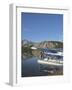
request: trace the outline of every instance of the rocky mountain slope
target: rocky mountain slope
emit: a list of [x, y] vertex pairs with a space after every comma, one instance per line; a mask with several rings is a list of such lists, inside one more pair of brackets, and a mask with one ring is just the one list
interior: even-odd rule
[[47, 41], [37, 42], [39, 43], [35, 42], [34, 42], [26, 40], [22, 40], [22, 46], [26, 46], [25, 47], [29, 46], [33, 46], [39, 48], [63, 48], [63, 42], [57, 41]]

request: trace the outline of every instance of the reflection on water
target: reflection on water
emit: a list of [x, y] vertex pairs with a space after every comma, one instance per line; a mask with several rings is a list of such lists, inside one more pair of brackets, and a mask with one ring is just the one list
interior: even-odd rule
[[[40, 69], [42, 69], [42, 66], [40, 64], [38, 64], [38, 62], [37, 62], [38, 59], [36, 57], [33, 57], [26, 60], [22, 60], [22, 69], [21, 70], [22, 70], [22, 77], [31, 77], [31, 76], [46, 76], [46, 75], [50, 75], [53, 70], [55, 70], [54, 67], [49, 68], [48, 66], [45, 65], [46, 67], [44, 68], [44, 71]], [[48, 71], [48, 70], [50, 70]], [[58, 69], [58, 68], [57, 69]], [[51, 69], [52, 69], [52, 70]], [[62, 70], [62, 69], [61, 70]], [[58, 70], [59, 71], [59, 70]], [[51, 72], [50, 71], [51, 71]]]
[[37, 62], [37, 58], [33, 58], [35, 57], [25, 60], [22, 60], [22, 76], [29, 76], [36, 75], [39, 71], [39, 64]]
[[[24, 77], [38, 76], [42, 76], [51, 75], [63, 75], [63, 66], [61, 67], [56, 67], [49, 65], [51, 66], [45, 65], [44, 66], [38, 63], [38, 58], [36, 57], [31, 57], [31, 58], [24, 60], [26, 59], [23, 60], [22, 58], [21, 67], [22, 65], [21, 70], [21, 76]], [[44, 49], [46, 50], [42, 49], [42, 51], [47, 52], [45, 53], [50, 52], [52, 52], [49, 54], [54, 53], [54, 55], [45, 54], [48, 59], [49, 55], [51, 57], [54, 59], [55, 56], [57, 57], [55, 59], [58, 58], [56, 59], [60, 60], [58, 59], [63, 60], [63, 56], [57, 56], [59, 55], [56, 56], [55, 53], [56, 53], [61, 50], [54, 50]], [[62, 50], [61, 51], [62, 53]]]
[[38, 59], [35, 57], [25, 60], [22, 60], [22, 74], [23, 78], [25, 76], [38, 76], [47, 75], [49, 73], [40, 72], [40, 66], [37, 61]]

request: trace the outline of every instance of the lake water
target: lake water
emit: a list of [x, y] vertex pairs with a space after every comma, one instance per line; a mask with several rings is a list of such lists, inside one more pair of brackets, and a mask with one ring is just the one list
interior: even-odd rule
[[26, 60], [22, 60], [22, 77], [35, 76], [42, 76], [47, 75], [49, 74], [45, 72], [45, 73], [40, 71], [40, 66], [37, 61], [38, 59], [35, 57], [31, 57], [33, 58], [30, 58]]
[[[31, 57], [31, 58], [24, 60], [26, 59], [22, 60], [22, 64], [21, 67], [22, 65], [21, 71], [22, 69], [22, 74], [21, 72], [22, 77], [26, 77], [37, 76], [45, 76], [50, 74], [51, 73], [41, 71], [41, 68], [38, 62], [37, 63], [38, 58], [36, 57]], [[54, 51], [54, 53], [55, 53], [55, 52]]]

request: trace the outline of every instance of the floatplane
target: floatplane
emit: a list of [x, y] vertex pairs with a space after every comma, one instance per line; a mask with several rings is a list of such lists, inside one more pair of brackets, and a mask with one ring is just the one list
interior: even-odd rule
[[[63, 57], [62, 59], [63, 55], [63, 52], [61, 51], [57, 51], [56, 53], [48, 52], [43, 52], [44, 55], [48, 57], [38, 59], [38, 61], [37, 62], [41, 65], [46, 65], [51, 66], [62, 67], [63, 65], [63, 59], [62, 61]], [[30, 48], [36, 50], [38, 48], [34, 47], [32, 47]], [[56, 58], [59, 57], [61, 58]], [[52, 49], [52, 51], [53, 51], [53, 50]]]
[[[51, 65], [49, 66], [55, 66], [62, 67], [63, 65], [63, 59], [62, 61], [63, 53], [62, 52], [59, 52], [55, 53], [43, 53], [49, 57], [41, 59], [40, 60], [39, 58], [38, 63], [44, 65], [49, 65], [47, 66]], [[60, 58], [57, 58], [58, 57]]]

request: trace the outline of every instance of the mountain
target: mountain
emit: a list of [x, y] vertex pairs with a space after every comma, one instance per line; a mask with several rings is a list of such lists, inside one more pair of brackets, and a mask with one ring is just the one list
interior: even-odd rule
[[25, 47], [29, 46], [33, 46], [34, 44], [34, 42], [24, 39], [23, 41], [22, 39], [22, 46], [27, 46]]
[[29, 46], [33, 46], [39, 48], [63, 48], [63, 42], [57, 41], [46, 41], [38, 42], [34, 42], [27, 40], [22, 40], [22, 46], [26, 46], [25, 47]]
[[63, 48], [63, 42], [57, 41], [44, 41], [39, 44], [39, 48]]
[[46, 41], [38, 42], [34, 42], [27, 40], [22, 40], [22, 58], [25, 59], [33, 56], [40, 57], [41, 52], [40, 49], [32, 50], [31, 47], [42, 48], [51, 48], [49, 49], [56, 48], [63, 48], [63, 42], [57, 41]]

